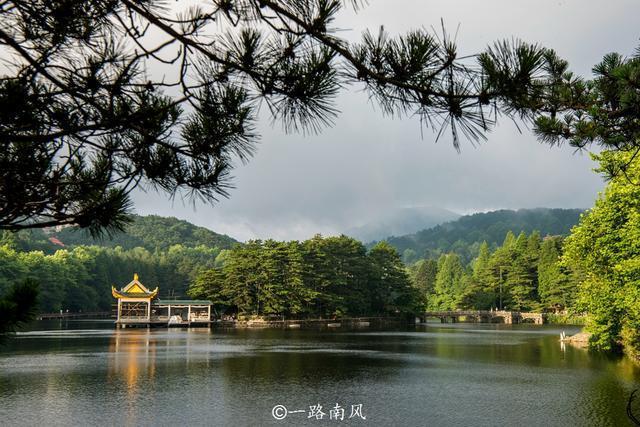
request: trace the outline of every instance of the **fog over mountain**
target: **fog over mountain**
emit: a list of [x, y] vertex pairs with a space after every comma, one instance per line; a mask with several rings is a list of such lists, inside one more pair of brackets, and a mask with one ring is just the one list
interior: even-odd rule
[[405, 207], [399, 208], [380, 216], [365, 224], [345, 230], [344, 234], [355, 238], [365, 242], [369, 242], [375, 240], [380, 240], [389, 236], [398, 236], [412, 233], [441, 224], [445, 222], [457, 219], [461, 215], [446, 209], [434, 207]]

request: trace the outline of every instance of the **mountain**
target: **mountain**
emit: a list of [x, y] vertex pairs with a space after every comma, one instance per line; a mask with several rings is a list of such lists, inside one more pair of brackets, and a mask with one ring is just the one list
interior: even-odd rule
[[535, 209], [501, 210], [464, 216], [456, 220], [414, 233], [396, 237], [389, 237], [384, 239], [397, 249], [405, 261], [410, 263], [422, 258], [436, 258], [443, 253], [456, 252], [467, 262], [476, 256], [480, 244], [485, 241], [494, 247], [502, 243], [508, 231], [512, 231], [517, 234], [523, 231], [527, 233], [538, 231], [542, 236], [551, 235], [565, 235], [569, 233], [571, 228], [578, 223], [580, 215], [583, 211], [579, 209], [559, 209], [537, 208]]
[[416, 232], [423, 229], [432, 227], [445, 222], [455, 220], [461, 216], [456, 213], [442, 208], [432, 207], [414, 207], [410, 208], [399, 208], [385, 214], [366, 224], [352, 228], [344, 232], [344, 234], [355, 238], [364, 242], [383, 239], [388, 236], [395, 235], [403, 235]]
[[23, 250], [42, 250], [46, 252], [51, 252], [64, 247], [72, 247], [82, 245], [96, 245], [106, 247], [113, 247], [120, 246], [124, 249], [131, 249], [135, 247], [143, 247], [151, 251], [168, 249], [171, 245], [180, 244], [186, 247], [194, 247], [202, 245], [222, 249], [228, 249], [239, 242], [226, 235], [216, 233], [206, 228], [197, 226], [189, 222], [172, 217], [163, 217], [154, 215], [142, 216], [134, 215], [132, 223], [127, 226], [124, 232], [114, 234], [111, 238], [94, 239], [86, 231], [71, 227], [56, 231], [50, 229], [45, 231], [37, 230], [19, 233], [19, 243]]

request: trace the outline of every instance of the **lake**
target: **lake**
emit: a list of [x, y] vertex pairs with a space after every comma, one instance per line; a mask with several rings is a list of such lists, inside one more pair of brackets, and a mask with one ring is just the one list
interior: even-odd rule
[[629, 393], [640, 386], [640, 369], [628, 359], [592, 353], [559, 343], [559, 332], [576, 333], [577, 327], [488, 324], [432, 324], [388, 330], [174, 329], [115, 329], [111, 321], [72, 321], [64, 322], [40, 322], [0, 347], [0, 425], [102, 425], [153, 426], [210, 425], [214, 426], [311, 425], [453, 426], [583, 426], [630, 425], [625, 410]]

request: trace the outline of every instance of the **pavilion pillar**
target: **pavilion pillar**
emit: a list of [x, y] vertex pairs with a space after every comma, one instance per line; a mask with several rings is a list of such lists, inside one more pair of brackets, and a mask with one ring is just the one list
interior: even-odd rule
[[211, 305], [209, 305], [207, 306], [208, 312], [208, 320], [211, 321]]
[[187, 319], [189, 323], [191, 320], [191, 305], [188, 305], [188, 319]]
[[151, 312], [151, 300], [148, 301], [147, 314], [147, 320], [150, 320]]
[[171, 306], [169, 303], [168, 308], [168, 317], [170, 320], [171, 316]]
[[120, 321], [121, 313], [121, 300], [122, 299], [118, 298], [117, 311], [117, 321]]

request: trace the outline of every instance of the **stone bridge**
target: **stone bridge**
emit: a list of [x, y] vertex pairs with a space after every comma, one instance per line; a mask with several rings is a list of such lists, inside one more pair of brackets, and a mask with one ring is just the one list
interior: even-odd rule
[[416, 319], [416, 323], [425, 323], [427, 318], [439, 318], [442, 323], [454, 323], [462, 321], [480, 323], [503, 323], [507, 324], [530, 323], [540, 325], [544, 323], [545, 317], [543, 313], [538, 313], [498, 310], [494, 311], [472, 310], [457, 310], [455, 311], [428, 311], [420, 314]]

